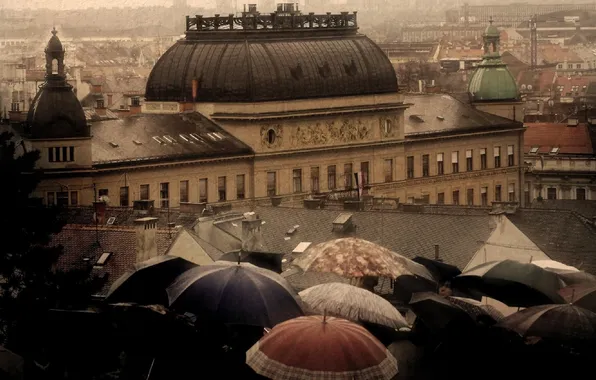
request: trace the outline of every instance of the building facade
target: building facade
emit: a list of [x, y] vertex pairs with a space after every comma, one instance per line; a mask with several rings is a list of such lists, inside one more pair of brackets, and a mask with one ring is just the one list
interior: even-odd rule
[[[42, 150], [39, 167], [47, 176], [36, 191], [48, 204], [81, 205], [102, 199], [111, 206], [129, 207], [134, 200], [155, 200], [155, 207], [170, 208], [185, 203], [232, 203], [274, 198], [301, 199], [310, 195], [355, 191], [358, 179], [373, 197], [399, 198], [400, 202], [488, 205], [491, 201], [519, 201], [523, 179], [523, 124], [494, 113], [483, 112], [467, 102], [439, 94], [409, 97], [399, 93], [394, 69], [383, 51], [365, 36], [358, 34], [356, 14], [343, 13], [335, 15], [264, 15], [236, 17], [187, 18], [186, 38], [176, 43], [157, 62], [149, 78], [141, 114], [126, 119], [101, 121], [88, 125], [68, 117], [60, 110], [41, 112], [44, 103], [35, 101], [22, 134], [26, 147]], [[47, 47], [48, 69], [46, 83], [37, 96], [42, 100], [55, 82], [65, 89], [60, 69], [64, 52], [53, 36]], [[66, 107], [75, 107], [69, 96], [59, 93]], [[493, 98], [497, 107], [502, 99]]]

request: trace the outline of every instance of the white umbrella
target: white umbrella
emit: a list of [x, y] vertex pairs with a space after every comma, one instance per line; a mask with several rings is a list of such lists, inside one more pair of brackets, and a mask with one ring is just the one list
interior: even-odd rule
[[365, 289], [359, 288], [352, 285], [341, 283], [327, 283], [311, 287], [299, 293], [300, 297], [307, 308], [315, 314], [322, 314], [326, 313], [333, 316], [347, 319], [354, 322], [368, 322], [396, 329], [408, 326], [408, 323], [398, 310], [385, 299]]

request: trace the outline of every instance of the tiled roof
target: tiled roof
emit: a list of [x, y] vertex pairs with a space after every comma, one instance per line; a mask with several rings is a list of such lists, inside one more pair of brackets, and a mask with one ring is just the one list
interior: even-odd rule
[[588, 220], [592, 220], [593, 217], [596, 217], [596, 200], [545, 200], [539, 201], [535, 201], [531, 203], [530, 208], [538, 209], [557, 210], [563, 210], [575, 212], [576, 214], [580, 215]]
[[555, 70], [545, 70], [547, 69], [538, 71], [528, 70], [520, 71], [517, 77], [517, 81], [519, 88], [523, 85], [527, 86], [529, 85], [533, 86], [531, 92], [535, 93], [540, 92], [548, 92], [552, 89], [556, 74]]
[[[66, 225], [61, 232], [53, 237], [51, 245], [60, 245], [64, 246], [64, 252], [58, 260], [57, 267], [62, 270], [82, 269], [92, 267], [104, 252], [112, 252], [104, 266], [91, 269], [93, 274], [101, 277], [107, 275], [105, 284], [100, 294], [105, 294], [112, 283], [133, 266], [136, 260], [136, 234], [134, 229], [126, 228], [111, 228], [101, 227], [96, 231], [95, 227]], [[176, 237], [176, 233], [169, 233], [163, 230], [156, 233], [158, 255], [164, 255]], [[96, 243], [99, 237], [99, 244]]]
[[524, 150], [527, 154], [532, 147], [539, 147], [538, 153], [549, 153], [553, 147], [560, 147], [558, 154], [594, 154], [594, 150], [592, 144], [588, 127], [584, 123], [574, 127], [568, 127], [566, 123], [526, 123], [527, 129], [524, 134]]
[[[585, 93], [590, 82], [596, 81], [596, 76], [558, 76], [554, 85], [557, 90], [561, 96], [565, 96], [568, 94], [575, 94], [575, 92], [581, 94]], [[563, 87], [562, 92], [557, 88], [562, 85]], [[577, 91], [573, 91], [573, 87], [577, 87]]]
[[405, 112], [405, 130], [406, 138], [410, 138], [421, 135], [464, 132], [479, 131], [494, 128], [504, 128], [520, 127], [522, 125], [506, 118], [476, 110], [468, 104], [462, 102], [449, 95], [441, 94], [426, 94], [424, 95], [409, 95], [405, 97], [405, 103], [414, 103]]
[[568, 265], [574, 266], [591, 273], [596, 273], [596, 229], [572, 211], [554, 210], [522, 209], [511, 215], [507, 215], [510, 221], [552, 259]]
[[[463, 268], [490, 234], [493, 228], [488, 213], [482, 216], [440, 215], [399, 212], [353, 212], [353, 223], [357, 226], [353, 235], [363, 239], [375, 242], [410, 258], [417, 256], [434, 257], [434, 244], [439, 244], [442, 258], [447, 262]], [[315, 244], [341, 237], [332, 231], [332, 222], [344, 211], [324, 210], [310, 210], [299, 208], [267, 207], [257, 207], [255, 211], [264, 222], [261, 226], [265, 251], [290, 254], [300, 242], [305, 241]], [[221, 229], [225, 229], [228, 234], [240, 238], [242, 229], [240, 220], [216, 224]], [[299, 226], [294, 234], [286, 235], [286, 231], [297, 225]], [[203, 228], [202, 222], [197, 228]]]
[[115, 113], [107, 109], [104, 111], [106, 112], [105, 116], [98, 115], [94, 108], [84, 108], [85, 118], [86, 117], [87, 121], [94, 122], [96, 121], [109, 120], [117, 119], [118, 117]]
[[[169, 221], [186, 228], [192, 228], [198, 219], [198, 215], [183, 214], [176, 210], [165, 211], [154, 209], [154, 213], [149, 216], [158, 218], [158, 228], [166, 229]], [[67, 224], [86, 225], [95, 226], [94, 215], [94, 207], [69, 207], [61, 211], [61, 218], [65, 220]], [[134, 226], [134, 220], [148, 215], [138, 215], [132, 208], [112, 207], [106, 207], [105, 220], [114, 217], [113, 227], [130, 227]]]
[[[246, 145], [209, 120], [198, 113], [159, 115], [148, 114], [122, 119], [96, 122], [92, 125], [91, 130], [93, 137], [92, 153], [94, 165], [109, 165], [132, 161], [137, 162], [144, 162], [168, 159], [223, 157], [251, 154], [252, 150]], [[164, 136], [173, 138], [174, 143], [168, 142]], [[190, 134], [197, 134], [199, 140], [193, 138]], [[164, 143], [155, 141], [155, 135]], [[188, 141], [182, 139], [181, 134], [185, 136]]]

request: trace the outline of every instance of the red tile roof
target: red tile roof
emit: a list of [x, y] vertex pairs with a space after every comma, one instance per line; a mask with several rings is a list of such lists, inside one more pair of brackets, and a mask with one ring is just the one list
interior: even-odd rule
[[596, 81], [596, 76], [560, 76], [556, 78], [555, 89], [559, 86], [563, 86], [563, 91], [560, 91], [560, 95], [564, 96], [569, 93], [572, 93], [572, 87], [577, 85], [578, 93], [585, 93], [586, 89], [590, 82]]
[[[57, 264], [58, 269], [66, 271], [76, 269], [92, 268], [103, 253], [110, 251], [111, 255], [103, 267], [94, 268], [92, 274], [99, 276], [107, 275], [107, 283], [101, 293], [106, 293], [111, 284], [123, 274], [132, 268], [136, 260], [136, 231], [132, 228], [110, 227], [99, 227], [96, 233], [95, 226], [83, 225], [66, 225], [61, 232], [53, 237], [51, 245], [60, 245], [64, 246], [64, 252], [60, 257]], [[176, 236], [175, 232], [170, 235], [165, 231], [158, 231], [156, 236], [158, 256], [165, 254]], [[99, 245], [96, 243], [99, 237]]]
[[595, 154], [587, 125], [583, 124], [574, 127], [570, 127], [565, 123], [526, 123], [527, 129], [524, 135], [524, 152], [528, 154], [532, 147], [539, 147], [538, 153], [549, 153], [553, 147], [559, 147], [559, 154]]

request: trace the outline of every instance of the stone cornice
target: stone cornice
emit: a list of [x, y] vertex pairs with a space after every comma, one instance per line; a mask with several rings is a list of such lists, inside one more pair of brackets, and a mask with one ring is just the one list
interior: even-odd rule
[[295, 118], [308, 118], [317, 117], [323, 115], [340, 115], [347, 114], [399, 110], [408, 108], [409, 104], [399, 103], [389, 103], [385, 104], [378, 104], [367, 106], [345, 107], [317, 109], [309, 109], [294, 111], [271, 112], [265, 113], [215, 113], [211, 115], [211, 119], [218, 121], [256, 121]]

